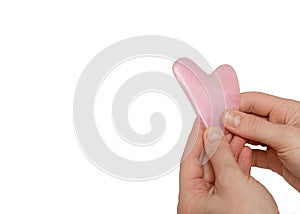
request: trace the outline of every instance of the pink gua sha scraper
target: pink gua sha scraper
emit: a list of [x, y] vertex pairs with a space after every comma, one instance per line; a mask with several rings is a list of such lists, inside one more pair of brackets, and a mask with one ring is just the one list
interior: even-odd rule
[[[180, 84], [191, 103], [197, 116], [206, 128], [210, 126], [214, 126], [223, 130], [225, 129], [222, 122], [222, 115], [225, 110], [230, 109], [239, 109], [240, 97], [240, 93], [238, 81], [236, 74], [232, 67], [228, 65], [223, 65], [219, 67], [211, 74], [206, 73], [197, 65], [192, 60], [185, 58], [183, 58], [176, 61], [173, 66], [173, 71], [177, 80]], [[218, 146], [219, 145], [209, 145], [205, 144], [205, 149], [202, 153], [200, 159], [200, 164], [204, 164], [210, 159], [205, 152], [206, 149], [210, 148], [210, 154], [214, 154]]]

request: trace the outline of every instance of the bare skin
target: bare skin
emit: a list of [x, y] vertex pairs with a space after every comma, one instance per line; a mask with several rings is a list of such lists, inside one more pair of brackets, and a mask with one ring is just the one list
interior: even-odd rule
[[261, 93], [245, 93], [241, 95], [240, 111], [228, 111], [225, 116], [225, 125], [228, 130], [234, 134], [250, 140], [254, 144], [263, 144], [267, 145], [267, 151], [257, 150], [252, 150], [252, 165], [257, 167], [270, 169], [280, 175], [292, 186], [300, 192], [300, 102], [281, 98]]
[[[231, 133], [225, 137], [219, 129], [212, 127], [204, 131], [200, 124], [196, 121], [194, 125], [190, 136], [187, 145], [196, 142], [181, 164], [180, 171], [180, 190], [178, 208], [178, 214], [203, 213], [278, 213], [278, 208], [272, 196], [263, 185], [250, 176], [250, 170], [251, 166], [269, 169], [279, 174], [291, 185], [300, 192], [300, 102], [284, 99], [266, 94], [253, 92], [241, 94], [240, 111], [228, 110], [223, 119], [225, 127]], [[199, 158], [201, 153], [204, 149], [204, 143], [220, 143], [215, 153], [208, 155], [211, 156], [210, 162], [203, 166], [199, 165]], [[252, 150], [244, 145], [246, 142], [256, 145], [267, 145], [266, 151], [254, 149]], [[209, 149], [205, 152], [209, 153]]]
[[[182, 162], [180, 172], [180, 190], [178, 208], [178, 214], [223, 213], [278, 213], [278, 208], [273, 198], [263, 185], [262, 185], [249, 175], [251, 164], [251, 149], [242, 145], [246, 142], [241, 138], [232, 138], [230, 135], [225, 137], [220, 129], [213, 127], [209, 128], [203, 134], [203, 129], [196, 120], [191, 133], [187, 145], [194, 142], [196, 132], [197, 138], [192, 150]], [[209, 163], [203, 166], [199, 165], [199, 159], [200, 155], [203, 150], [203, 142], [210, 143], [216, 143], [215, 141], [221, 142], [217, 150], [212, 157]], [[234, 146], [233, 150], [228, 142], [228, 138]]]

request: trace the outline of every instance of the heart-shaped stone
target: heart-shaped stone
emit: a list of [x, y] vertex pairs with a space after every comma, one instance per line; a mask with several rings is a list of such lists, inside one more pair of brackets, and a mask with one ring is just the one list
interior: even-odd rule
[[[197, 65], [189, 59], [185, 58], [181, 58], [174, 63], [173, 67], [173, 71], [176, 78], [185, 92], [193, 107], [195, 112], [205, 127], [214, 126], [219, 128], [224, 131], [224, 127], [222, 121], [222, 115], [225, 110], [232, 109], [239, 109], [240, 99], [240, 92], [238, 80], [234, 69], [228, 65], [221, 65], [211, 74], [206, 73]], [[202, 160], [202, 163], [208, 160]]]

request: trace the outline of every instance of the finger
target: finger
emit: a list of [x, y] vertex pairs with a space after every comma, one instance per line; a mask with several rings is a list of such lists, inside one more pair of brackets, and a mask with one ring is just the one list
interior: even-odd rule
[[281, 175], [282, 173], [282, 164], [278, 157], [276, 153], [273, 149], [270, 149], [266, 151], [255, 149], [256, 150], [252, 150], [252, 166], [258, 167], [261, 168], [270, 169], [275, 172]]
[[225, 136], [228, 142], [231, 142], [233, 138], [233, 135], [230, 133], [226, 134]]
[[246, 139], [243, 138], [236, 135], [235, 135], [231, 141], [230, 143], [230, 147], [236, 160], [237, 160], [242, 150], [243, 149], [246, 142]]
[[245, 146], [240, 153], [239, 157], [238, 158], [238, 163], [243, 172], [248, 176], [250, 176], [250, 172], [252, 163], [252, 151], [249, 147]]
[[213, 169], [211, 164], [208, 160], [208, 162], [203, 165], [202, 164], [203, 170], [203, 179], [212, 184], [214, 183], [215, 179], [215, 177]]
[[[215, 180], [215, 176], [214, 171], [212, 165], [210, 161], [209, 161], [203, 165], [203, 169], [204, 173], [203, 178], [207, 181], [212, 184], [214, 184]], [[230, 133], [229, 133], [225, 135], [227, 142], [231, 142], [233, 138], [233, 135]], [[201, 157], [199, 158], [201, 159]], [[201, 164], [201, 160], [200, 161]]]
[[269, 169], [269, 166], [268, 161], [266, 155], [266, 151], [258, 150], [252, 150], [252, 166], [258, 167], [260, 168]]
[[251, 163], [252, 158], [251, 155], [252, 152], [250, 148], [246, 146], [245, 147], [246, 139], [243, 138], [236, 135], [235, 135], [230, 143], [230, 147], [236, 160], [238, 161], [238, 164], [244, 173], [249, 176], [250, 175]]
[[287, 105], [287, 100], [282, 98], [262, 93], [256, 92], [247, 92], [241, 94], [240, 108], [240, 112], [241, 111], [248, 113], [251, 113], [260, 116], [266, 117], [270, 117], [272, 122], [283, 123], [284, 123], [285, 119], [285, 114], [286, 110], [285, 106]]
[[281, 124], [275, 124], [260, 118], [254, 115], [248, 114], [238, 111], [232, 110], [228, 110], [225, 114], [223, 121], [226, 128], [232, 133], [240, 136], [244, 138], [260, 142], [268, 145], [278, 151], [283, 147], [281, 139], [289, 139], [290, 132], [287, 127]]
[[[222, 179], [222, 175], [223, 173], [227, 174], [228, 172], [225, 171], [232, 170], [236, 170], [240, 169], [235, 159], [228, 143], [225, 137], [220, 129], [216, 127], [211, 127], [207, 129], [206, 129], [204, 133], [205, 146], [205, 150], [210, 158], [210, 161], [214, 170], [215, 174], [217, 180]], [[213, 148], [217, 147], [217, 149], [216, 150]]]
[[283, 166], [276, 153], [273, 149], [271, 149], [266, 151], [258, 150], [253, 150], [252, 155], [252, 166], [255, 166], [261, 168], [270, 169], [275, 172], [284, 177], [285, 180], [292, 186], [299, 191], [300, 187], [300, 179], [295, 177], [290, 171]]
[[196, 119], [193, 126], [186, 145], [181, 162], [180, 169], [180, 178], [184, 183], [187, 179], [191, 179], [204, 176], [203, 175], [203, 171], [198, 162], [200, 155], [203, 149], [202, 136], [203, 133], [202, 128], [198, 119]]

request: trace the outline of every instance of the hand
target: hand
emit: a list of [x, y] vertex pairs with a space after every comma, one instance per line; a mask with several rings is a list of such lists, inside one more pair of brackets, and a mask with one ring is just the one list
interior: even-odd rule
[[226, 112], [224, 122], [226, 128], [232, 133], [251, 140], [250, 143], [255, 144], [263, 144], [267, 145], [267, 150], [253, 150], [252, 155], [252, 165], [257, 167], [270, 169], [284, 177], [286, 181], [300, 192], [300, 103], [295, 101], [284, 99], [261, 93], [245, 93], [241, 95], [240, 111], [235, 111], [231, 110]]
[[[178, 214], [223, 213], [278, 213], [278, 209], [276, 204], [270, 193], [266, 190], [264, 186], [249, 176], [251, 164], [251, 149], [242, 145], [245, 143], [241, 138], [233, 138], [231, 142], [235, 141], [235, 153], [239, 151], [240, 155], [233, 153], [227, 140], [220, 129], [213, 127], [206, 130], [203, 135], [203, 130], [198, 121], [196, 120], [189, 137], [184, 156], [185, 157], [181, 163], [180, 170], [180, 189], [178, 207]], [[207, 154], [211, 158], [208, 164], [201, 166], [199, 163], [199, 158], [204, 146], [203, 139], [207, 145], [212, 144], [220, 144], [214, 154]], [[230, 134], [227, 138], [231, 140]], [[209, 153], [209, 149], [205, 152]], [[243, 146], [236, 146], [238, 144]]]

